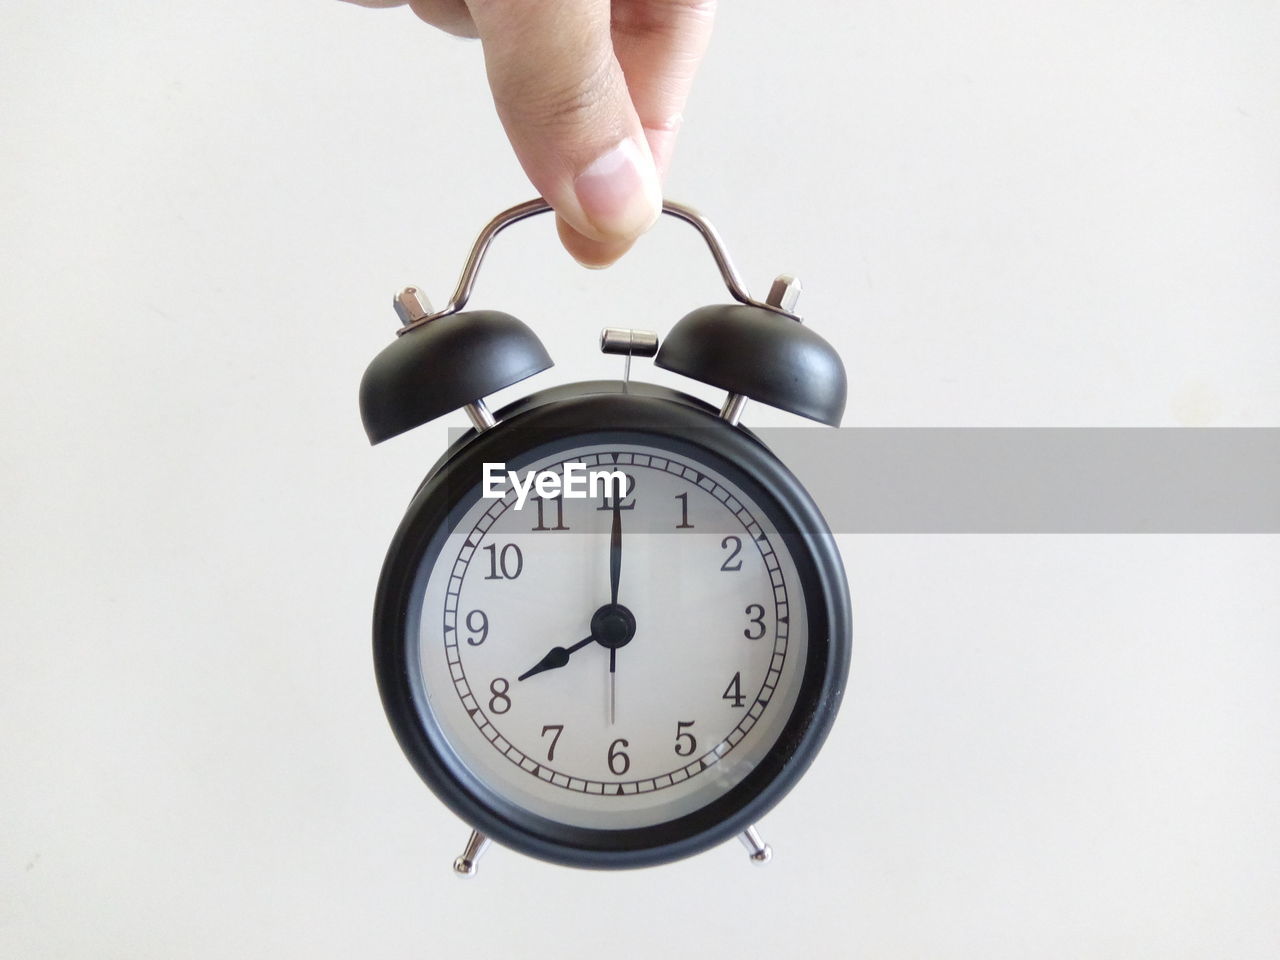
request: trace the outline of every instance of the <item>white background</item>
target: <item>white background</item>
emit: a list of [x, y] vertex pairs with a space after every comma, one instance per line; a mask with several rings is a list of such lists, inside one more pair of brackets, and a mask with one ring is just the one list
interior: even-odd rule
[[[446, 422], [370, 450], [357, 421], [356, 386], [366, 361], [393, 336], [392, 292], [414, 281], [444, 300], [475, 232], [494, 212], [531, 194], [491, 113], [478, 47], [434, 33], [403, 10], [372, 11], [323, 0], [220, 4], [7, 0], [0, 9], [0, 487], [0, 955], [11, 958], [532, 956], [1273, 957], [1280, 951], [1280, 550], [1278, 537], [845, 537], [857, 643], [847, 704], [811, 775], [761, 824], [776, 859], [757, 871], [734, 844], [666, 868], [606, 876], [556, 868], [495, 849], [470, 885], [448, 872], [467, 834], [404, 763], [379, 708], [368, 649], [371, 599], [384, 548], [411, 492], [444, 443]], [[848, 425], [1280, 426], [1280, 11], [1274, 2], [725, 3], [667, 192], [712, 216], [756, 291], [785, 269], [806, 281], [802, 312], [843, 352], [851, 383]], [[593, 349], [604, 323], [665, 329], [688, 309], [724, 297], [709, 259], [687, 227], [666, 221], [614, 270], [584, 272], [555, 247], [550, 222], [532, 221], [503, 236], [482, 276], [476, 304], [512, 310], [540, 330], [559, 366], [518, 389], [619, 372]], [[747, 423], [793, 423], [753, 407]]]

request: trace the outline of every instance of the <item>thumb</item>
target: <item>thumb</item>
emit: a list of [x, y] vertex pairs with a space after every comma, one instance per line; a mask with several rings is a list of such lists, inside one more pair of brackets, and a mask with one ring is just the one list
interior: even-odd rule
[[[485, 51], [486, 67], [498, 114], [521, 164], [534, 186], [562, 218], [561, 233], [573, 255], [587, 262], [610, 262], [652, 225], [660, 213], [662, 200], [658, 173], [612, 46], [610, 0], [527, 0], [517, 3], [500, 0], [470, 0], [469, 6]], [[595, 244], [575, 242], [565, 234], [564, 225]]]

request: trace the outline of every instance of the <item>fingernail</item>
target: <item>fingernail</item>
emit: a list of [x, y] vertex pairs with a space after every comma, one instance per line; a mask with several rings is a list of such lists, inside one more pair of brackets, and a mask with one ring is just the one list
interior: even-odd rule
[[596, 230], [608, 237], [631, 238], [648, 229], [655, 222], [661, 211], [661, 191], [652, 158], [631, 139], [625, 139], [595, 160], [579, 174], [574, 183], [575, 193], [584, 214]]

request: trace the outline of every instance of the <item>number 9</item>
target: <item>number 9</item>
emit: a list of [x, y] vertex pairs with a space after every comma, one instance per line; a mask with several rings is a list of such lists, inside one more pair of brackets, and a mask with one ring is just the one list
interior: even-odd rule
[[[487, 638], [489, 627], [488, 618], [484, 611], [477, 609], [467, 614], [465, 622], [467, 629], [478, 636], [471, 636], [467, 638], [468, 645], [480, 646]], [[476, 625], [473, 621], [478, 615], [480, 623]]]

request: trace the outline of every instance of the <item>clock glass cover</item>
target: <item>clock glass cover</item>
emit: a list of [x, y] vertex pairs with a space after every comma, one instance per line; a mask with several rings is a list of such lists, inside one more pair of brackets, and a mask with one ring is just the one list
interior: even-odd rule
[[[805, 670], [808, 637], [805, 601], [795, 562], [767, 514], [731, 477], [691, 455], [647, 442], [585, 444], [545, 456], [521, 468], [562, 473], [568, 463], [627, 475], [626, 493], [618, 499], [599, 482], [594, 496], [540, 498], [532, 490], [521, 508], [509, 483], [499, 499], [468, 491], [450, 526], [421, 561], [407, 623], [417, 642], [421, 687], [436, 728], [432, 733], [475, 779], [512, 804], [561, 824], [588, 829], [642, 828], [675, 820], [723, 797], [746, 777], [774, 746], [796, 706]], [[616, 557], [618, 593], [612, 597], [611, 571]]]

